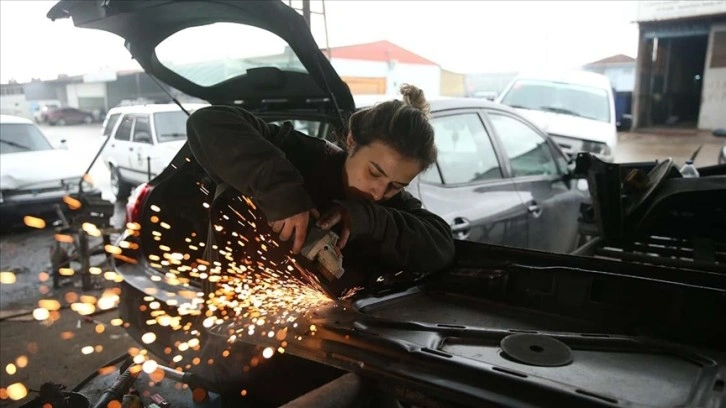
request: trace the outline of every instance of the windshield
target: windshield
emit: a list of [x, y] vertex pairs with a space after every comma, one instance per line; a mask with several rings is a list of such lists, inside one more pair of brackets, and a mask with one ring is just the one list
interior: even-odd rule
[[45, 137], [35, 125], [31, 124], [0, 124], [0, 154], [5, 154], [32, 151], [52, 150], [53, 148]]
[[181, 111], [174, 111], [170, 112], [154, 113], [154, 120], [158, 142], [161, 143], [178, 140], [182, 140], [186, 138], [186, 125], [187, 115]]
[[[246, 74], [248, 69], [263, 67], [275, 67], [284, 71], [307, 72], [300, 61], [284, 40], [264, 29], [235, 23], [215, 23], [207, 25], [188, 28], [175, 33], [163, 41], [156, 47], [155, 52], [160, 62], [172, 71], [201, 86], [212, 86], [232, 78]], [[224, 44], [210, 47], [209, 44]]]
[[558, 113], [606, 122], [610, 122], [610, 107], [608, 95], [605, 90], [592, 87], [556, 82], [528, 80], [518, 80], [501, 101], [505, 104], [517, 108], [546, 111]]

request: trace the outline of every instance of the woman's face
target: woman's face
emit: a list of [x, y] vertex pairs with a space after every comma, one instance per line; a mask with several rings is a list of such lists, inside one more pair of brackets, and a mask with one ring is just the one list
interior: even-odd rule
[[345, 163], [344, 181], [348, 198], [356, 199], [361, 198], [377, 201], [387, 200], [407, 186], [411, 181], [422, 169], [420, 164], [417, 160], [403, 157], [393, 148], [379, 141], [375, 141], [367, 145], [357, 147], [351, 135], [346, 139], [350, 153]]

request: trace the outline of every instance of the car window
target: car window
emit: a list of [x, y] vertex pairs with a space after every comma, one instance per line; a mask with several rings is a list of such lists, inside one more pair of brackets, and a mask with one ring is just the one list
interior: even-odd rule
[[107, 121], [103, 131], [103, 135], [104, 137], [108, 137], [111, 133], [121, 114], [117, 113], [118, 114], [114, 114], [110, 115]]
[[153, 144], [151, 134], [151, 130], [148, 116], [138, 116], [135, 120], [135, 125], [133, 128], [133, 141], [137, 143], [142, 143]]
[[116, 132], [115, 138], [116, 140], [129, 141], [131, 138], [131, 131], [133, 122], [133, 118], [129, 116], [125, 116], [119, 126]]
[[493, 113], [489, 116], [510, 161], [514, 177], [537, 175], [558, 175], [556, 165], [545, 139], [533, 129], [518, 119], [508, 116]]
[[0, 125], [0, 154], [16, 153], [32, 151], [52, 150], [52, 146], [36, 126], [31, 124], [18, 124], [6, 123]]
[[[435, 134], [435, 140], [438, 151], [437, 163], [444, 183], [449, 184], [467, 183], [491, 179], [498, 179], [502, 177], [500, 166], [490, 139], [482, 122], [478, 115], [474, 113], [463, 114], [434, 118], [432, 122]], [[422, 180], [436, 182], [437, 175], [435, 171], [430, 170], [422, 175]]]
[[592, 87], [558, 82], [526, 80], [518, 80], [502, 99], [502, 103], [512, 106], [527, 109], [547, 111], [606, 122], [610, 122], [610, 104], [607, 90]]
[[182, 140], [186, 139], [186, 127], [187, 115], [181, 111], [173, 111], [169, 112], [160, 112], [154, 114], [154, 120], [158, 142], [161, 143], [178, 140]]

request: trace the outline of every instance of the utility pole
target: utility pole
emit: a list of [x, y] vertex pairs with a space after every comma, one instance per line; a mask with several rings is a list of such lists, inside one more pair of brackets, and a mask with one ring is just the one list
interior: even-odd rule
[[303, 0], [302, 3], [302, 14], [309, 28], [311, 28], [311, 17], [310, 0]]

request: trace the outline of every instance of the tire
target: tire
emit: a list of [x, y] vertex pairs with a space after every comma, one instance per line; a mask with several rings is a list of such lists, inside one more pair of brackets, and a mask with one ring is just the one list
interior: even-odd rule
[[131, 184], [123, 180], [118, 170], [115, 166], [111, 166], [110, 170], [111, 176], [111, 188], [112, 192], [116, 198], [116, 202], [123, 202], [127, 199], [130, 194], [132, 188]]
[[57, 121], [57, 125], [62, 126], [66, 126], [66, 122], [65, 119], [60, 119]]
[[89, 124], [91, 124], [93, 122], [93, 118], [90, 116], [86, 116], [84, 119], [84, 123]]

